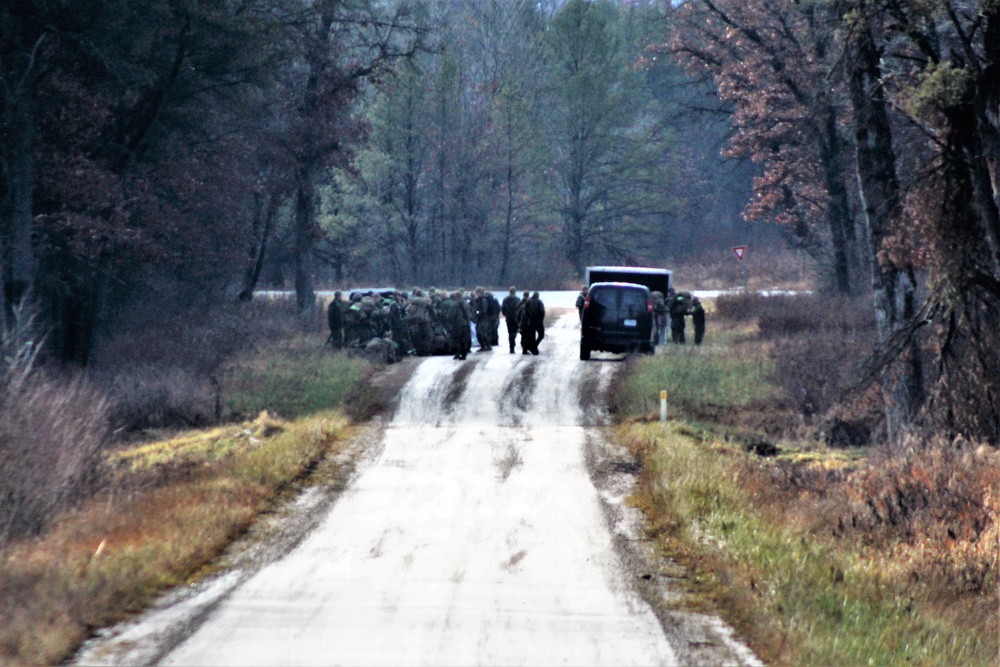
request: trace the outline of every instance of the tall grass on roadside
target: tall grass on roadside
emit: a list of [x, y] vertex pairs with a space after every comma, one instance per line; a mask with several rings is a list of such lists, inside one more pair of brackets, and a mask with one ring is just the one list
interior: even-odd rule
[[331, 412], [290, 424], [264, 415], [253, 421], [114, 453], [112, 489], [57, 519], [51, 530], [37, 539], [10, 544], [0, 555], [0, 664], [57, 664], [71, 654], [93, 629], [116, 622], [148, 605], [163, 588], [183, 582], [207, 565], [270, 504], [278, 491], [310, 470], [316, 461], [342, 443], [349, 421]]
[[[782, 664], [865, 665], [914, 664], [993, 665], [998, 654], [996, 580], [997, 527], [996, 498], [1000, 464], [992, 450], [975, 456], [976, 481], [960, 488], [977, 503], [992, 510], [982, 512], [978, 530], [953, 540], [934, 540], [933, 531], [906, 548], [901, 534], [888, 543], [872, 544], [847, 529], [836, 533], [829, 525], [848, 504], [837, 499], [836, 488], [817, 495], [775, 483], [774, 471], [767, 465], [719, 443], [700, 441], [686, 435], [681, 425], [632, 425], [621, 436], [643, 460], [643, 471], [635, 502], [643, 508], [653, 534], [674, 556], [698, 569], [695, 578], [705, 583], [731, 619], [766, 660]], [[960, 590], [966, 575], [951, 578], [943, 587], [934, 585], [940, 565], [950, 561], [952, 572], [974, 573], [978, 591]], [[945, 466], [921, 485], [926, 489], [949, 485]], [[938, 552], [935, 558], [913, 556], [928, 547]], [[860, 476], [851, 488], [865, 490], [868, 477]], [[893, 489], [890, 472], [881, 484]], [[934, 515], [933, 502], [922, 511]], [[868, 503], [859, 496], [859, 509]], [[897, 468], [917, 470], [920, 466]]]
[[0, 339], [0, 545], [17, 536], [35, 534], [42, 530], [55, 513], [92, 492], [96, 485], [100, 451], [108, 437], [106, 403], [98, 392], [83, 380], [52, 377], [36, 364], [41, 345], [34, 328], [34, 319], [23, 306], [15, 311], [14, 326], [2, 328]]

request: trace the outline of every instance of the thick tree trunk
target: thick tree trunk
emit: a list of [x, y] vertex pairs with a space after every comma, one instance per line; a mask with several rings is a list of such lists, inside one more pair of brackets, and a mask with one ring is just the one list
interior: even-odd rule
[[310, 315], [315, 310], [315, 299], [313, 269], [314, 227], [315, 209], [313, 176], [309, 167], [300, 168], [296, 197], [294, 225], [294, 238], [295, 284], [297, 311], [302, 316]]
[[[916, 286], [912, 268], [894, 266], [880, 259], [883, 241], [900, 213], [900, 197], [891, 132], [881, 85], [880, 55], [874, 43], [870, 29], [862, 16], [853, 26], [847, 40], [846, 57], [850, 97], [854, 113], [854, 127], [856, 142], [857, 174], [867, 227], [872, 266], [872, 278], [879, 340], [883, 343], [915, 314], [915, 298]], [[886, 404], [887, 434], [890, 444], [899, 442], [915, 417], [924, 397], [923, 375], [920, 358], [915, 339], [907, 342], [901, 357], [883, 372], [883, 388]]]
[[835, 110], [828, 105], [823, 105], [824, 123], [822, 127], [823, 137], [821, 157], [825, 185], [829, 196], [827, 215], [834, 255], [834, 277], [837, 290], [841, 295], [849, 295], [853, 293], [852, 259], [856, 252], [856, 239], [842, 160], [843, 149], [837, 124]]

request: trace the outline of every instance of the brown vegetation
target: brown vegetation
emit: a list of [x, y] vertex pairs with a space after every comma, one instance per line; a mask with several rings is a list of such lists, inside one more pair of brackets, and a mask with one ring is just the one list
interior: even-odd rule
[[94, 629], [112, 624], [143, 608], [164, 588], [187, 581], [211, 562], [287, 487], [311, 471], [317, 461], [344, 441], [348, 420], [328, 414], [289, 424], [263, 414], [256, 421], [183, 436], [122, 451], [107, 459], [105, 470], [109, 482], [98, 496], [55, 518], [49, 530], [37, 538], [9, 543], [2, 551], [3, 566], [0, 571], [0, 664], [54, 664], [68, 657]]
[[[704, 597], [714, 598], [765, 659], [787, 664], [893, 664], [916, 660], [928, 664], [990, 664], [997, 656], [1000, 603], [1000, 452], [992, 445], [912, 434], [903, 446], [891, 447], [872, 435], [881, 431], [881, 391], [858, 382], [873, 333], [865, 308], [855, 302], [808, 297], [781, 298], [745, 297], [719, 298], [713, 329], [729, 342], [697, 360], [706, 368], [715, 356], [751, 357], [753, 349], [774, 359], [770, 393], [761, 385], [757, 398], [714, 413], [689, 404], [690, 425], [629, 427], [623, 436], [644, 463], [637, 500], [648, 516], [650, 530], [673, 556], [691, 565]], [[761, 413], [783, 414], [785, 421], [759, 419]], [[664, 362], [680, 362], [668, 353]]]

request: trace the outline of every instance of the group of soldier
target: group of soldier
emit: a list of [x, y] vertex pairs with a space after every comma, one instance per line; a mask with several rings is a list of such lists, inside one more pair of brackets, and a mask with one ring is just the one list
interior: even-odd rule
[[705, 312], [699, 297], [693, 297], [690, 292], [684, 291], [677, 292], [671, 287], [665, 295], [655, 290], [652, 295], [659, 333], [659, 344], [665, 344], [665, 339], [668, 322], [671, 336], [671, 342], [677, 344], [685, 344], [686, 317], [691, 317], [694, 333], [694, 345], [700, 345], [704, 339], [705, 329]]
[[465, 360], [473, 347], [472, 326], [480, 352], [489, 352], [499, 344], [499, 326], [501, 316], [506, 320], [511, 355], [515, 352], [516, 337], [520, 333], [522, 354], [538, 354], [538, 344], [544, 336], [544, 306], [537, 293], [524, 292], [519, 298], [515, 287], [511, 287], [508, 295], [501, 304], [489, 290], [479, 287], [474, 292], [413, 289], [410, 293], [395, 290], [363, 293], [354, 291], [346, 301], [340, 291], [336, 292], [327, 310], [330, 333], [328, 341], [334, 349], [346, 349], [384, 363], [391, 363], [405, 356], [427, 356], [437, 354], [451, 354], [456, 360]]

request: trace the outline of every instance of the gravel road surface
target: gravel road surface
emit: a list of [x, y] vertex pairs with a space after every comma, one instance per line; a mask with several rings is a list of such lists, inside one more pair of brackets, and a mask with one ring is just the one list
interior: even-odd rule
[[702, 637], [692, 638], [670, 624], [673, 616], [655, 613], [639, 592], [637, 566], [621, 546], [636, 529], [621, 500], [629, 478], [600, 471], [603, 442], [593, 427], [602, 420], [599, 398], [618, 365], [611, 357], [584, 364], [578, 360], [578, 325], [574, 311], [551, 325], [538, 356], [507, 353], [503, 326], [500, 346], [463, 362], [440, 356], [421, 361], [403, 390], [394, 416], [367, 446], [351, 482], [283, 556], [250, 571], [222, 576], [188, 600], [163, 603], [151, 618], [108, 633], [119, 648], [91, 646], [76, 663], [196, 665], [588, 665], [759, 664], [715, 618], [700, 624]]

